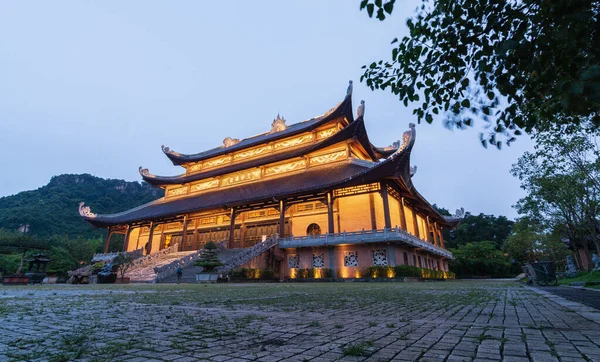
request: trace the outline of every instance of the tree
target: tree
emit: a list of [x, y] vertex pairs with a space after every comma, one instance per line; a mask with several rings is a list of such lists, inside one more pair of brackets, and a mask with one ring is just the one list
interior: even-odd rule
[[526, 217], [522, 217], [516, 221], [513, 228], [513, 232], [507, 239], [503, 248], [510, 258], [521, 264], [545, 260], [551, 260], [560, 266], [564, 265], [569, 252], [560, 238], [560, 233], [555, 230], [547, 232], [542, 227]]
[[[563, 126], [551, 132], [537, 133], [534, 138], [537, 143], [535, 151], [525, 153], [512, 168], [511, 173], [521, 181], [521, 187], [528, 192], [527, 196], [517, 202], [516, 208], [520, 215], [524, 215], [547, 232], [551, 231], [568, 239], [576, 249], [583, 249], [588, 256], [588, 267], [591, 266], [590, 249], [594, 248], [600, 253], [600, 243], [598, 231], [598, 216], [600, 212], [600, 154], [598, 131], [563, 132], [567, 126]], [[577, 258], [578, 264], [582, 267], [582, 261]]]
[[118, 275], [120, 275], [120, 279], [123, 279], [126, 273], [130, 268], [133, 264], [133, 258], [130, 254], [126, 253], [120, 253], [113, 259], [112, 264], [116, 266]]
[[482, 213], [478, 215], [473, 215], [468, 211], [464, 218], [455, 230], [450, 232], [445, 238], [447, 247], [451, 248], [473, 242], [478, 242], [486, 240], [493, 242], [497, 249], [500, 249], [506, 239], [511, 234], [513, 222], [504, 216], [487, 215]]
[[450, 262], [450, 269], [459, 276], [480, 276], [503, 277], [513, 276], [514, 274], [518, 273], [518, 269], [514, 268], [502, 251], [498, 250], [493, 242], [489, 241], [468, 243], [451, 251], [456, 259]]
[[[482, 144], [487, 147], [488, 142], [500, 149], [503, 137], [508, 145], [523, 131], [546, 131], [557, 125], [580, 125], [599, 127], [600, 121], [600, 0], [498, 0], [490, 1], [468, 0], [423, 0], [414, 17], [407, 20], [409, 35], [392, 41], [393, 47], [390, 60], [373, 62], [366, 67], [361, 78], [372, 89], [390, 90], [407, 106], [410, 101], [418, 105], [414, 112], [420, 122], [432, 123], [435, 116], [444, 114], [447, 127], [463, 128], [472, 125], [475, 116], [487, 122], [488, 132], [480, 135]], [[366, 10], [369, 16], [383, 21], [393, 12], [395, 0], [362, 0], [359, 7]]]
[[196, 261], [195, 264], [197, 266], [203, 267], [205, 272], [211, 272], [215, 268], [219, 266], [224, 265], [220, 261], [217, 254], [217, 244], [211, 241], [205, 244], [203, 253], [200, 256], [199, 260]]

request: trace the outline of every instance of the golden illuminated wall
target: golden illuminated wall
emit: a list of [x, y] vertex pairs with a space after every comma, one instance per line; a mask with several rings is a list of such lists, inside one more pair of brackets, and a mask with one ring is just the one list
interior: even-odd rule
[[413, 217], [413, 213], [411, 209], [407, 206], [405, 204], [404, 208], [405, 216], [406, 217], [407, 231], [411, 234], [416, 236], [416, 233], [414, 227]]
[[426, 225], [426, 221], [421, 215], [417, 214], [417, 223], [418, 225], [420, 238], [423, 240], [428, 240], [427, 234], [428, 236], [428, 231]]
[[126, 251], [133, 251], [137, 249], [137, 243], [140, 232], [140, 228], [133, 228], [130, 230], [129, 237]]
[[338, 198], [340, 217], [340, 227], [341, 231], [359, 231], [363, 229], [368, 230], [372, 230], [371, 213], [369, 203], [369, 194], [363, 194], [361, 195], [357, 195], [342, 197]]
[[376, 192], [371, 194], [373, 198], [374, 204], [374, 208], [376, 219], [376, 229], [383, 229], [385, 226], [385, 216], [383, 202], [383, 198], [382, 198], [380, 193]]
[[397, 226], [401, 228], [402, 227], [402, 223], [400, 217], [400, 202], [396, 199], [394, 197], [388, 196], [390, 213], [391, 227], [395, 227]]
[[[321, 229], [321, 233], [324, 234], [328, 232], [328, 216], [326, 212], [319, 214], [297, 215], [293, 215], [292, 220], [292, 236], [307, 236], [307, 229], [310, 224], [315, 223], [319, 225]], [[334, 219], [334, 227], [335, 225], [335, 217]], [[333, 229], [337, 231], [337, 228]]]

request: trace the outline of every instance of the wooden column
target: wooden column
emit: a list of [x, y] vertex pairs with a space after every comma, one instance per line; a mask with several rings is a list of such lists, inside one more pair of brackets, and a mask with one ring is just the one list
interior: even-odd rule
[[328, 221], [328, 233], [331, 234], [335, 233], [334, 224], [333, 206], [333, 202], [332, 193], [328, 191], [327, 196], [327, 201]]
[[181, 242], [179, 246], [179, 251], [183, 251], [186, 243], [187, 236], [188, 216], [186, 215], [184, 215], [182, 231], [182, 238]]
[[198, 231], [198, 226], [199, 225], [195, 224], [193, 238], [193, 250], [198, 250], [198, 240], [199, 236]]
[[368, 193], [369, 200], [369, 204], [370, 216], [371, 226], [372, 230], [377, 230], [377, 223], [375, 210], [374, 201], [374, 196], [373, 192]]
[[439, 233], [440, 239], [440, 246], [445, 249], [445, 244], [443, 236], [443, 229], [444, 228], [440, 227], [440, 235]]
[[417, 216], [416, 211], [415, 209], [411, 209], [413, 218], [413, 223], [415, 231], [415, 236], [419, 238], [420, 238], [420, 232], [419, 230]]
[[234, 242], [235, 223], [235, 218], [236, 214], [235, 212], [235, 208], [232, 207], [231, 209], [230, 216], [230, 227], [229, 244], [228, 248], [232, 248], [233, 240]]
[[150, 254], [152, 250], [153, 234], [154, 227], [154, 223], [152, 222], [150, 223], [148, 241], [146, 250], [146, 254]]
[[104, 247], [104, 252], [105, 254], [108, 253], [109, 246], [110, 242], [110, 240], [112, 233], [112, 228], [109, 227], [108, 230], [107, 236], [105, 240]]
[[123, 250], [125, 252], [127, 252], [129, 245], [129, 239], [130, 235], [131, 227], [132, 226], [128, 225], [126, 227], [126, 232], [124, 237]]
[[283, 238], [285, 234], [285, 204], [283, 200], [280, 200], [279, 203], [280, 214], [279, 223], [279, 238]]
[[399, 201], [400, 217], [400, 221], [401, 227], [404, 231], [408, 231], [407, 229], [407, 225], [406, 216], [404, 210], [404, 198], [402, 197]]
[[140, 237], [142, 229], [142, 226], [139, 226], [139, 231], [138, 229], [136, 244], [136, 249], [134, 250], [138, 250], [139, 249], [139, 245]]
[[433, 231], [435, 245], [439, 247], [440, 245], [438, 230], [438, 227], [437, 222], [434, 222], [433, 227], [434, 233]]
[[240, 214], [241, 219], [240, 238], [241, 249], [245, 247], [245, 237], [246, 227], [245, 225], [246, 213], [242, 212]]
[[384, 216], [385, 228], [391, 228], [391, 221], [390, 214], [389, 201], [388, 196], [387, 183], [383, 182], [380, 183], [381, 192], [381, 196], [383, 200], [383, 208]]
[[425, 218], [426, 224], [426, 231], [427, 241], [432, 244], [434, 244], [434, 240], [432, 238], [431, 226], [429, 222], [429, 216], [426, 216], [426, 220]]

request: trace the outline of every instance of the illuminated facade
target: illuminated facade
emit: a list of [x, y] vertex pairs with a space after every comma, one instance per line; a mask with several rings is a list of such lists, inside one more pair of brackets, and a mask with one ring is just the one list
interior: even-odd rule
[[159, 200], [116, 214], [96, 215], [82, 203], [79, 210], [82, 217], [95, 227], [108, 228], [109, 236], [105, 245], [107, 251], [111, 234], [118, 233], [126, 234], [124, 248], [129, 251], [143, 248], [146, 254], [154, 253], [177, 243], [182, 251], [200, 249], [208, 241], [226, 241], [227, 248], [247, 248], [274, 236], [279, 238], [278, 245], [251, 262], [252, 266], [274, 269], [282, 277], [293, 277], [301, 269], [314, 269], [315, 277], [323, 269], [332, 269], [340, 277], [357, 277], [362, 268], [375, 265], [412, 265], [430, 269], [447, 270], [447, 262], [452, 256], [444, 247], [442, 228], [454, 228], [460, 219], [441, 216], [416, 190], [411, 182], [417, 167], [410, 167], [410, 156], [416, 137], [415, 127], [411, 123], [401, 140], [388, 147], [376, 147], [369, 141], [364, 122], [364, 108], [361, 103], [357, 117], [353, 116], [350, 86], [345, 99], [324, 115], [288, 126], [283, 118], [278, 115], [268, 132], [247, 139], [225, 138], [222, 146], [196, 154], [182, 154], [163, 146], [163, 152], [176, 165], [184, 168], [186, 172], [177, 176], [156, 176], [140, 166], [140, 173], [144, 181], [165, 190], [165, 196]]

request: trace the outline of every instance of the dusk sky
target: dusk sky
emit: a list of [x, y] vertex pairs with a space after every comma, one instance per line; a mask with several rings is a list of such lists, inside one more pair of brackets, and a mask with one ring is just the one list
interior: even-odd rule
[[[414, 11], [418, 1], [397, 1], [393, 16], [382, 22], [372, 19], [359, 10], [359, 0], [316, 1], [191, 1], [163, 2], [147, 1], [107, 2], [78, 1], [38, 2], [7, 1], [0, 3], [0, 197], [44, 186], [52, 176], [67, 173], [89, 173], [100, 177], [140, 181], [138, 166], [144, 166], [157, 175], [176, 175], [184, 170], [172, 165], [160, 150], [163, 144], [181, 153], [195, 153], [221, 145], [225, 137], [246, 138], [269, 130], [272, 121], [279, 112], [291, 124], [323, 114], [343, 99], [349, 79], [354, 81], [354, 109], [363, 98], [366, 103], [365, 121], [372, 143], [384, 147], [399, 139], [416, 118], [390, 93], [370, 90], [360, 81], [361, 66], [375, 60], [391, 58], [390, 40], [406, 33], [405, 21]], [[524, 194], [508, 170], [523, 152], [532, 148], [532, 142], [525, 137], [501, 151], [483, 148], [479, 142], [477, 126], [469, 131], [448, 131], [439, 119], [431, 125], [419, 124], [411, 162], [419, 167], [413, 181], [419, 192], [430, 201], [453, 211], [460, 206], [471, 212], [517, 216], [511, 206]]]

